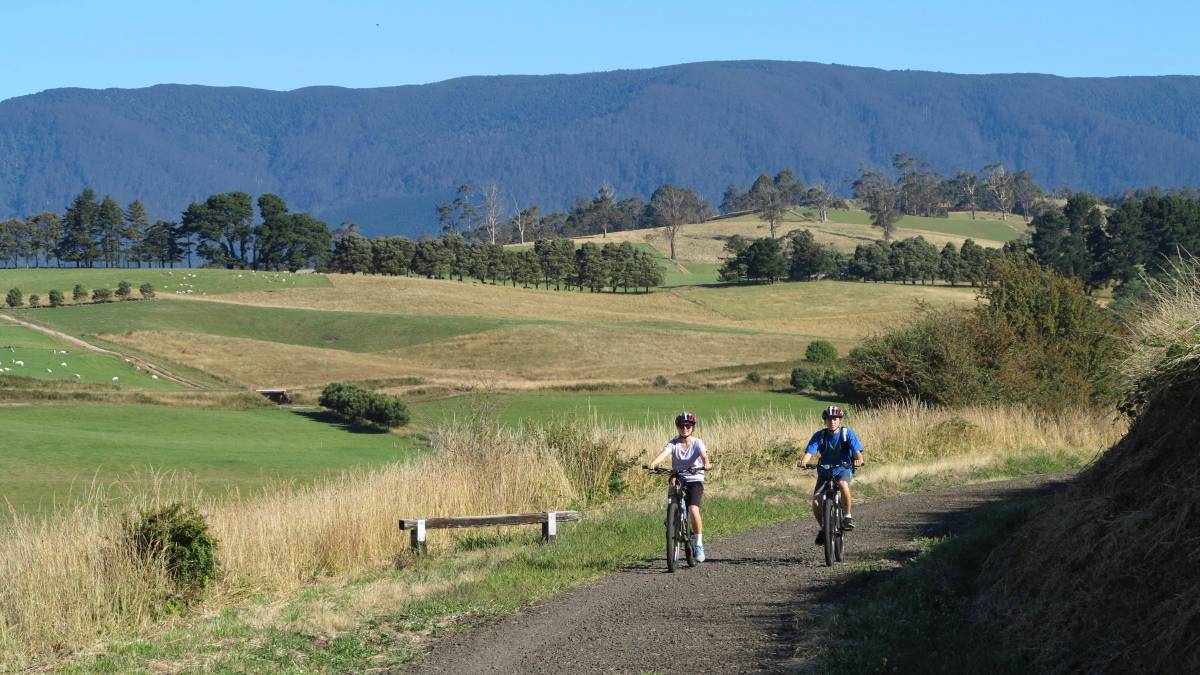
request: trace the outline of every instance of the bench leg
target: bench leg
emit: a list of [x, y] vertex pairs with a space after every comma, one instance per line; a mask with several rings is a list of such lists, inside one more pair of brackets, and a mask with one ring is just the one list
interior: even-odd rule
[[424, 520], [418, 520], [417, 527], [410, 531], [410, 542], [412, 550], [418, 555], [422, 555], [427, 553], [426, 529]]
[[556, 539], [556, 513], [552, 511], [547, 512], [547, 521], [542, 524], [542, 538], [544, 543], [555, 543]]

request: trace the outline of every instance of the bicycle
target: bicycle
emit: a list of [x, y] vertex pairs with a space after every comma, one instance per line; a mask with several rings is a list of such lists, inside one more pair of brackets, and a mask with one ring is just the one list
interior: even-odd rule
[[704, 472], [704, 468], [690, 468], [677, 471], [660, 467], [645, 470], [657, 474], [670, 474], [665, 524], [666, 534], [666, 553], [668, 572], [674, 572], [677, 566], [681, 549], [688, 567], [694, 567], [696, 563], [695, 550], [692, 536], [690, 519], [682, 490], [679, 485], [685, 475], [698, 475]]
[[[843, 562], [844, 547], [842, 522], [843, 514], [839, 482], [830, 478], [823, 481], [818, 487], [821, 500], [821, 523], [824, 534], [824, 554], [826, 566], [831, 566], [836, 562]], [[807, 470], [814, 470], [818, 467], [828, 472], [838, 468], [848, 468], [852, 466], [847, 463], [823, 464], [803, 466]]]

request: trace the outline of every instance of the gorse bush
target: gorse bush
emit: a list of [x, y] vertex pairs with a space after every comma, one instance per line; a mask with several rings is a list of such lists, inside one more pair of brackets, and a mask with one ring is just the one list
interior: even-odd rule
[[122, 300], [128, 299], [131, 295], [132, 289], [130, 282], [123, 280], [119, 282], [115, 295]]
[[24, 297], [19, 288], [13, 288], [8, 291], [6, 298], [6, 304], [10, 307], [21, 307], [24, 303]]
[[822, 340], [815, 340], [810, 342], [805, 351], [805, 359], [810, 362], [821, 364], [831, 364], [837, 361], [838, 355], [836, 348], [829, 342]]
[[33, 308], [37, 308], [41, 306], [41, 299], [39, 294], [31, 294], [29, 297], [29, 305]]
[[194, 507], [178, 501], [162, 508], [144, 512], [126, 525], [127, 537], [135, 556], [148, 565], [160, 560], [185, 600], [196, 598], [218, 574], [217, 542], [210, 532], [205, 517]]
[[139, 294], [145, 299], [154, 299], [156, 295], [154, 287], [151, 283], [147, 282], [140, 285], [139, 290]]
[[95, 288], [92, 293], [92, 300], [95, 302], [110, 302], [113, 294], [111, 289], [105, 288]]
[[866, 340], [848, 356], [848, 393], [854, 400], [880, 402], [916, 398], [929, 403], [956, 405], [983, 403], [1024, 403], [1050, 409], [1112, 402], [1115, 394], [1115, 367], [1118, 356], [1117, 327], [1085, 293], [1081, 283], [1060, 275], [1024, 257], [1007, 256], [994, 264], [991, 278], [980, 291], [980, 303], [971, 311], [926, 311], [907, 326]]
[[393, 428], [403, 426], [409, 422], [410, 416], [406, 405], [396, 397], [380, 394], [349, 383], [332, 383], [324, 388], [320, 396], [319, 404], [333, 411], [348, 421], [358, 424], [368, 424], [384, 428]]
[[64, 304], [64, 298], [63, 294], [60, 290], [54, 289], [48, 293], [49, 306], [54, 307], [59, 307]]
[[73, 301], [77, 303], [87, 299], [88, 293], [86, 289], [80, 284], [76, 284], [73, 289], [72, 296]]

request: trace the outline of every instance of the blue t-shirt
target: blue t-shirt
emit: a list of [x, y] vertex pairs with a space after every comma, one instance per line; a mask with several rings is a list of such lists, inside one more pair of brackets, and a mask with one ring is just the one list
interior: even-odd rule
[[832, 432], [827, 429], [821, 429], [814, 434], [807, 445], [805, 452], [809, 454], [819, 455], [819, 462], [830, 464], [852, 464], [854, 452], [863, 453], [863, 447], [853, 429], [845, 428], [846, 443], [842, 443], [842, 427], [836, 431]]

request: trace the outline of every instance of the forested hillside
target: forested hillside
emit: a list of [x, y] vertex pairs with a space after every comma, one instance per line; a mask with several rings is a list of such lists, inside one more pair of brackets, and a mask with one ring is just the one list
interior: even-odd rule
[[800, 179], [847, 194], [863, 159], [885, 168], [899, 152], [919, 157], [946, 174], [999, 161], [1030, 171], [1048, 189], [1062, 184], [1103, 193], [1150, 185], [1173, 186], [1200, 184], [1200, 77], [1063, 78], [1039, 75], [970, 76], [922, 72], [900, 72], [807, 63], [749, 61], [700, 63], [651, 69], [577, 75], [472, 77], [426, 85], [356, 90], [321, 86], [288, 92], [173, 85], [131, 90], [59, 89], [0, 102], [0, 218], [58, 209], [87, 185], [122, 202], [141, 198], [152, 217], [174, 217], [189, 203], [221, 191], [271, 192], [331, 223], [354, 219], [369, 235], [436, 231], [434, 206], [449, 199], [460, 183], [496, 183], [514, 204], [558, 208], [608, 182], [618, 195], [643, 195], [665, 182], [691, 186], [715, 204], [728, 184], [744, 184], [763, 171], [792, 166]]

